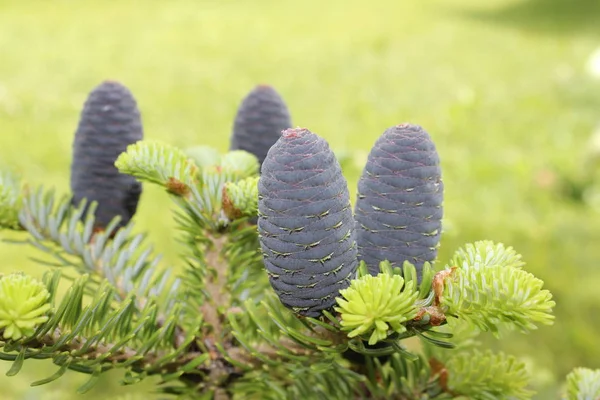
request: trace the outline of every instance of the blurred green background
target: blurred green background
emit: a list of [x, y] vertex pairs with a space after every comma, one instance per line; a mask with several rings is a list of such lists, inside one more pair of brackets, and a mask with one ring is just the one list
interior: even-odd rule
[[[68, 191], [71, 144], [79, 113], [88, 92], [105, 79], [119, 80], [132, 90], [141, 108], [146, 138], [163, 140], [182, 147], [204, 144], [226, 150], [236, 108], [243, 97], [258, 83], [270, 83], [280, 92], [291, 110], [294, 125], [306, 127], [324, 137], [342, 155], [351, 193], [372, 143], [388, 127], [405, 121], [420, 124], [433, 136], [441, 156], [445, 183], [445, 231], [440, 252], [442, 263], [464, 242], [487, 238], [511, 245], [523, 254], [527, 269], [543, 279], [557, 301], [555, 325], [528, 335], [513, 335], [490, 344], [529, 360], [540, 399], [556, 398], [563, 376], [575, 366], [600, 367], [600, 290], [600, 209], [582, 199], [580, 183], [589, 167], [584, 161], [593, 129], [600, 123], [600, 79], [589, 72], [589, 57], [600, 44], [600, 3], [596, 0], [426, 0], [422, 1], [374, 0], [183, 1], [29, 1], [0, 1], [0, 162], [18, 170], [30, 184], [56, 187], [60, 192]], [[73, 392], [86, 378], [73, 373], [50, 385], [30, 389], [29, 383], [53, 373], [50, 363], [30, 362], [16, 378], [0, 377], [1, 399], [82, 399]], [[146, 186], [136, 219], [138, 231], [149, 231], [157, 250], [165, 254], [165, 265], [177, 266], [179, 248], [174, 239], [171, 206], [167, 197], [157, 189]], [[122, 395], [122, 399], [150, 398], [151, 382], [121, 390], [117, 374], [108, 374], [86, 400]], [[44, 268], [27, 260], [33, 249], [2, 243], [0, 271], [24, 270], [39, 276]], [[0, 364], [0, 372], [8, 371], [9, 363]]]

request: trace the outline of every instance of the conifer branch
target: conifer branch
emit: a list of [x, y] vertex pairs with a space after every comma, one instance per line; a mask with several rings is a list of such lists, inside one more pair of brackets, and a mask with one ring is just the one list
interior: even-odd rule
[[445, 391], [443, 372], [433, 368], [423, 356], [410, 360], [396, 353], [389, 356], [389, 363], [383, 363], [377, 358], [366, 358], [366, 374], [368, 378], [366, 385], [371, 398], [385, 400], [393, 394], [400, 400], [410, 400], [424, 398], [430, 398], [440, 400], [454, 398]]
[[452, 257], [451, 265], [462, 268], [480, 268], [497, 266], [507, 268], [520, 268], [525, 265], [520, 256], [512, 247], [507, 247], [502, 243], [497, 243], [487, 240], [467, 244], [463, 247], [458, 249]]
[[453, 258], [454, 265], [460, 266], [446, 270], [441, 304], [447, 308], [446, 315], [472, 322], [480, 329], [498, 334], [500, 325], [518, 329], [523, 332], [537, 329], [537, 324], [552, 325], [554, 317], [551, 312], [555, 304], [549, 291], [542, 288], [544, 282], [520, 268], [523, 263], [512, 248], [505, 249], [503, 245], [494, 245], [490, 242], [479, 242], [458, 251]]
[[132, 235], [133, 224], [119, 230], [117, 217], [101, 232], [94, 232], [94, 204], [88, 209], [84, 201], [77, 209], [71, 206], [70, 199], [66, 197], [57, 200], [54, 192], [40, 188], [23, 198], [23, 206], [19, 214], [20, 223], [30, 233], [30, 237], [24, 241], [50, 255], [55, 261], [51, 266], [73, 267], [80, 273], [93, 275], [92, 281], [98, 286], [104, 278], [117, 289], [114, 294], [117, 300], [124, 300], [129, 294], [135, 293], [140, 309], [148, 297], [158, 297], [164, 300], [165, 309], [171, 306], [180, 283], [178, 279], [172, 279], [168, 271], [159, 271], [158, 266], [161, 257], [151, 255], [153, 251], [151, 247], [143, 248], [144, 234]]
[[128, 146], [126, 152], [121, 154], [116, 160], [115, 165], [121, 173], [129, 174], [142, 181], [150, 182], [164, 187], [168, 192], [178, 196], [188, 196], [191, 187], [195, 185], [198, 169], [195, 163], [182, 151], [174, 147], [167, 144], [153, 141], [144, 140]]
[[231, 182], [226, 184], [223, 189], [223, 210], [230, 220], [234, 220], [243, 216], [252, 217], [256, 215], [258, 210], [258, 177], [248, 177], [236, 182]]
[[0, 229], [21, 229], [18, 218], [18, 214], [21, 207], [21, 182], [17, 176], [7, 171], [2, 170], [0, 173]]
[[210, 325], [212, 332], [205, 332], [204, 339], [208, 339], [213, 335], [219, 337], [223, 331], [223, 315], [230, 307], [230, 293], [227, 289], [227, 269], [218, 267], [224, 265], [223, 254], [223, 249], [228, 238], [223, 236], [218, 238], [209, 238], [212, 244], [210, 248], [205, 252], [205, 260], [210, 269], [208, 278], [205, 283], [207, 293], [206, 300], [201, 306], [201, 310], [204, 316], [204, 320]]
[[572, 372], [567, 375], [566, 400], [588, 400], [592, 399], [595, 400], [600, 399], [600, 369], [593, 370], [586, 368], [575, 368]]
[[[169, 270], [160, 270], [152, 249], [143, 244], [144, 235], [133, 235], [131, 223], [120, 226], [118, 218], [98, 230], [94, 220], [95, 203], [71, 205], [71, 198], [57, 198], [52, 191], [20, 192], [20, 186], [0, 178], [0, 226], [28, 230], [26, 242], [50, 255], [54, 267], [68, 267], [82, 276], [75, 278], [62, 268], [46, 273], [43, 282], [45, 289], [28, 279], [0, 278], [3, 297], [0, 301], [0, 358], [14, 362], [10, 373], [17, 373], [26, 358], [52, 359], [60, 369], [38, 385], [58, 378], [69, 368], [92, 375], [81, 391], [88, 390], [101, 372], [117, 368], [124, 370], [126, 383], [133, 383], [153, 374], [162, 376], [162, 392], [217, 398], [354, 398], [447, 399], [463, 396], [481, 400], [507, 395], [519, 399], [530, 396], [523, 364], [508, 356], [475, 350], [474, 327], [494, 332], [508, 324], [525, 332], [552, 321], [553, 300], [541, 281], [523, 270], [520, 256], [512, 248], [490, 242], [476, 242], [458, 250], [447, 268], [437, 272], [431, 266], [437, 252], [442, 198], [439, 165], [431, 140], [419, 126], [399, 125], [384, 134], [405, 152], [406, 161], [381, 157], [389, 141], [381, 140], [366, 170], [361, 200], [359, 229], [351, 209], [347, 186], [337, 161], [323, 139], [305, 129], [287, 129], [266, 154], [260, 179], [258, 159], [241, 149], [221, 155], [206, 147], [187, 152], [165, 144], [139, 140], [115, 161], [120, 172], [164, 187], [176, 205], [176, 220], [186, 249], [184, 274], [175, 279]], [[410, 150], [415, 143], [433, 161], [429, 167], [401, 177], [395, 171], [406, 163], [422, 166]], [[417, 336], [425, 344], [423, 352], [406, 348], [404, 339]], [[56, 287], [65, 279], [72, 280], [68, 292], [59, 300]], [[412, 243], [400, 257], [387, 251], [400, 243]], [[417, 218], [418, 231], [407, 233], [404, 219]], [[20, 302], [16, 287], [30, 289], [30, 301]], [[395, 191], [385, 207], [380, 204], [382, 194], [391, 194]], [[394, 244], [381, 234], [391, 229]], [[252, 221], [259, 209], [258, 230]], [[362, 231], [358, 248], [355, 229]], [[15, 314], [15, 301], [24, 306]]]
[[518, 361], [515, 357], [500, 353], [494, 354], [490, 351], [480, 352], [476, 350], [471, 352], [462, 352], [450, 358], [445, 364], [445, 368], [448, 372], [447, 390], [454, 395], [461, 395], [476, 400], [489, 400], [501, 398], [512, 398], [520, 400], [526, 400], [531, 398], [533, 392], [527, 389], [530, 378], [523, 362]]
[[89, 275], [84, 275], [74, 281], [60, 303], [57, 298], [58, 285], [63, 277], [60, 270], [46, 272], [44, 279], [52, 309], [46, 322], [40, 324], [34, 333], [20, 340], [0, 339], [3, 349], [0, 353], [0, 358], [13, 361], [12, 374], [17, 374], [25, 359], [52, 359], [60, 368], [56, 374], [36, 384], [46, 383], [58, 378], [68, 369], [91, 374], [93, 379], [108, 369], [123, 368], [130, 374], [129, 380], [134, 381], [148, 375], [160, 374], [165, 378], [172, 374], [197, 373], [209, 355], [186, 351], [195, 338], [192, 331], [178, 341], [175, 336], [183, 334], [176, 329], [180, 315], [176, 304], [171, 313], [160, 325], [157, 320], [159, 316], [157, 303], [152, 300], [147, 301], [142, 309], [136, 311], [136, 296], [132, 293], [118, 305], [114, 305], [115, 288], [105, 281], [90, 295], [90, 285], [95, 287]]
[[212, 166], [220, 164], [222, 156], [217, 150], [211, 147], [207, 146], [194, 146], [196, 147], [189, 148], [185, 150], [185, 154], [192, 159], [195, 164], [200, 168]]

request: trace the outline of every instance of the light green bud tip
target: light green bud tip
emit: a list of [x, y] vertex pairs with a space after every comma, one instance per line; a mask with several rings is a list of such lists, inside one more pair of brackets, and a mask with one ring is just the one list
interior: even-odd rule
[[414, 319], [418, 313], [415, 305], [418, 295], [414, 287], [414, 281], [410, 281], [404, 286], [405, 280], [398, 275], [380, 273], [376, 276], [366, 275], [358, 279], [353, 280], [348, 288], [340, 291], [341, 296], [336, 299], [339, 306], [334, 309], [341, 314], [341, 320], [342, 329], [349, 332], [348, 337], [352, 338], [360, 335], [371, 334], [368, 341], [369, 345], [373, 345], [382, 340], [386, 339], [390, 330], [399, 333], [406, 331], [405, 326], [401, 323]]
[[243, 215], [250, 216], [254, 216], [257, 214], [258, 204], [258, 183], [259, 177], [249, 177], [234, 183], [229, 183], [225, 186], [226, 194], [234, 209]]
[[5, 172], [0, 172], [0, 228], [16, 229], [19, 225], [18, 215], [21, 203], [20, 188], [20, 183], [16, 176]]
[[594, 370], [583, 368], [575, 368], [567, 377], [567, 399], [570, 400], [596, 399], [600, 398], [600, 369]]
[[50, 295], [44, 284], [26, 275], [18, 273], [12, 274], [0, 277], [0, 331], [3, 331], [3, 335], [4, 339], [15, 340], [33, 335], [37, 327], [48, 320], [47, 312], [50, 310], [51, 306], [48, 300]]
[[217, 165], [221, 162], [221, 154], [215, 149], [211, 147], [207, 146], [197, 146], [188, 149], [184, 152], [195, 162], [198, 167], [207, 167]]
[[223, 172], [232, 174], [235, 178], [240, 179], [256, 176], [258, 175], [260, 166], [257, 158], [251, 153], [241, 150], [227, 152], [221, 159], [221, 167]]

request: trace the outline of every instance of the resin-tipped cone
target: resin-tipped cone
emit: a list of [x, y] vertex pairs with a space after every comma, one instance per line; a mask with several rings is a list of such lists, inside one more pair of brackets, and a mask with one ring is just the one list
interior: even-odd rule
[[368, 160], [358, 184], [358, 192], [355, 213], [359, 259], [364, 260], [373, 276], [378, 273], [380, 261], [387, 260], [400, 268], [406, 259], [416, 266], [420, 280], [423, 263], [435, 261], [441, 233], [443, 190], [439, 157], [434, 144], [429, 135], [419, 125], [403, 124], [386, 130], [376, 142], [369, 155]]
[[305, 129], [288, 129], [270, 150], [264, 162], [259, 185], [259, 212], [258, 227], [265, 266], [269, 275], [270, 282], [283, 304], [299, 314], [314, 317], [319, 315], [322, 310], [332, 307], [340, 290], [346, 288], [356, 272], [357, 264], [357, 255], [354, 224], [347, 185], [337, 161], [325, 140]]
[[142, 188], [140, 183], [133, 177], [119, 173], [114, 164], [118, 156], [126, 150], [127, 146], [142, 139], [143, 133], [140, 115], [136, 102], [129, 90], [117, 82], [105, 81], [94, 89], [88, 96], [81, 114], [73, 145], [73, 158], [71, 168], [71, 189], [73, 193], [73, 203], [77, 206], [84, 197], [90, 202], [97, 201], [98, 205], [95, 214], [95, 228], [104, 229], [115, 216], [121, 216], [120, 226], [127, 224], [135, 213]]

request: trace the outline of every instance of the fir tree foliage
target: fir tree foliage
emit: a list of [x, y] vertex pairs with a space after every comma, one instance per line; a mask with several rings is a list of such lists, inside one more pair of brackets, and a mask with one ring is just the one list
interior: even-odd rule
[[241, 216], [254, 216], [257, 214], [258, 206], [258, 177], [248, 177], [236, 182], [229, 182], [224, 187], [224, 212], [232, 219], [238, 218]]
[[21, 184], [19, 179], [16, 175], [9, 171], [0, 171], [0, 229], [8, 228], [9, 229], [19, 229], [18, 212], [21, 206]]
[[194, 162], [200, 168], [208, 166], [219, 165], [221, 158], [221, 154], [215, 149], [209, 146], [196, 146], [186, 149], [185, 148], [185, 152]]
[[[355, 239], [357, 225], [350, 208], [347, 185], [336, 160], [323, 139], [308, 130], [287, 130], [269, 150], [259, 179], [259, 160], [247, 151], [235, 150], [223, 154], [206, 147], [186, 151], [162, 142], [138, 141], [117, 157], [116, 168], [141, 182], [162, 186], [173, 201], [175, 219], [180, 235], [182, 268], [167, 267], [130, 222], [122, 224], [118, 215], [102, 231], [94, 230], [97, 202], [83, 200], [78, 204], [43, 187], [27, 189], [5, 174], [0, 181], [1, 227], [20, 231], [17, 240], [30, 245], [44, 255], [35, 259], [48, 268], [39, 279], [19, 274], [0, 277], [0, 359], [13, 363], [8, 375], [18, 374], [27, 359], [51, 359], [58, 368], [53, 375], [32, 384], [39, 385], [58, 379], [69, 369], [88, 374], [90, 378], [78, 391], [87, 392], [105, 370], [116, 369], [123, 371], [123, 384], [132, 384], [151, 376], [160, 376], [158, 391], [176, 396], [202, 399], [371, 398], [376, 399], [531, 398], [523, 363], [511, 356], [479, 349], [474, 335], [484, 331], [497, 332], [501, 326], [512, 326], [525, 333], [552, 321], [553, 300], [541, 281], [525, 271], [517, 251], [496, 242], [478, 242], [460, 248], [443, 269], [433, 269], [430, 257], [415, 264], [408, 260], [379, 260], [376, 272], [372, 264], [359, 261]], [[569, 376], [569, 397], [593, 393], [595, 374], [578, 370]], [[370, 230], [372, 243], [379, 243], [386, 231]], [[422, 346], [411, 346], [407, 338], [417, 338]], [[427, 255], [435, 245], [426, 240]], [[58, 286], [67, 286], [67, 292], [59, 293]], [[258, 227], [251, 220], [259, 214]]]
[[403, 278], [399, 275], [393, 275], [383, 273], [376, 276], [367, 275], [352, 281], [350, 287], [341, 291], [337, 301], [339, 307], [335, 310], [341, 313], [343, 330], [350, 330], [348, 336], [350, 338], [373, 331], [368, 342], [370, 346], [386, 338], [390, 329], [398, 333], [406, 332], [406, 328], [402, 323], [413, 319], [417, 313], [415, 301], [419, 293], [415, 289], [415, 281], [410, 281], [405, 287]]
[[121, 154], [121, 156], [116, 160], [115, 165], [122, 173], [131, 175], [140, 180], [161, 185], [168, 191], [178, 195], [186, 195], [194, 184], [194, 180], [197, 172], [197, 166], [183, 151], [167, 144], [154, 141], [141, 141], [127, 147], [127, 151]]
[[447, 387], [451, 393], [459, 393], [463, 396], [476, 400], [492, 400], [500, 398], [530, 399], [534, 393], [526, 387], [530, 377], [523, 363], [516, 360], [514, 356], [508, 356], [502, 353], [493, 353], [489, 350], [484, 352], [475, 351], [463, 352], [449, 359], [445, 366], [448, 373]]
[[592, 399], [595, 400], [600, 398], [600, 369], [593, 370], [586, 368], [576, 368], [566, 377], [567, 383], [565, 400], [588, 400]]
[[153, 249], [144, 244], [144, 234], [132, 234], [133, 224], [119, 229], [119, 217], [115, 217], [103, 232], [94, 232], [94, 214], [96, 203], [88, 207], [85, 201], [77, 208], [71, 205], [70, 197], [58, 198], [52, 190], [46, 191], [40, 188], [23, 197], [23, 205], [19, 217], [21, 225], [30, 233], [30, 237], [20, 241], [31, 245], [45, 253], [48, 257], [35, 260], [53, 267], [68, 267], [81, 274], [93, 274], [94, 278], [88, 285], [99, 287], [104, 280], [115, 286], [115, 300], [122, 300], [133, 293], [141, 300], [151, 296], [158, 296], [165, 300], [165, 309], [172, 302], [180, 282], [167, 270], [159, 270], [158, 266], [161, 257], [153, 254]]
[[[33, 337], [24, 342], [5, 341], [2, 357], [16, 362], [15, 372], [25, 358], [51, 358], [60, 366], [56, 374], [41, 383], [60, 377], [68, 368], [91, 374], [90, 387], [101, 372], [109, 368], [123, 368], [126, 383], [133, 383], [151, 374], [160, 374], [166, 382], [162, 389], [168, 393], [228, 393], [235, 398], [264, 394], [268, 399], [319, 393], [338, 399], [369, 393], [376, 398], [385, 398], [391, 393], [430, 395], [434, 398], [449, 398], [469, 388], [456, 375], [452, 391], [438, 372], [401, 342], [412, 335], [437, 348], [453, 347], [450, 331], [443, 329], [446, 322], [444, 308], [459, 309], [451, 300], [437, 305], [436, 301], [445, 298], [436, 282], [448, 283], [453, 276], [424, 264], [419, 283], [417, 269], [407, 261], [401, 268], [382, 261], [379, 275], [372, 276], [363, 262], [349, 288], [336, 298], [340, 310], [323, 309], [318, 317], [299, 318], [284, 306], [268, 287], [258, 247], [258, 235], [243, 215], [234, 220], [224, 210], [223, 197], [234, 199], [233, 204], [250, 204], [257, 199], [257, 167], [248, 168], [247, 157], [235, 152], [224, 169], [221, 156], [218, 165], [175, 167], [194, 160], [180, 157], [185, 152], [153, 142], [139, 142], [120, 157], [118, 164], [133, 175], [166, 188], [170, 177], [165, 171], [183, 171], [177, 179], [190, 185], [189, 194], [168, 191], [175, 202], [185, 245], [197, 249], [183, 256], [189, 263], [179, 280], [158, 267], [160, 261], [150, 248], [143, 250], [143, 237], [131, 234], [132, 224], [119, 229], [115, 221], [105, 232], [93, 232], [93, 207], [73, 207], [67, 197], [57, 199], [55, 194], [42, 188], [21, 195], [20, 224], [29, 232], [27, 242], [51, 256], [51, 266], [63, 266], [43, 276], [52, 308], [47, 323], [41, 323]], [[458, 252], [462, 268], [489, 267], [515, 268], [516, 253], [498, 244], [476, 244]], [[492, 380], [479, 375], [480, 384], [490, 393], [498, 393], [500, 378], [512, 376], [509, 359], [491, 354], [479, 362], [495, 365], [501, 362]], [[364, 354], [367, 370], [360, 374], [344, 356], [350, 351]], [[226, 385], [210, 376], [216, 369], [221, 374], [241, 377]], [[62, 300], [57, 297], [56, 286], [65, 279], [72, 285]], [[372, 315], [360, 315], [366, 304], [379, 304]], [[62, 357], [59, 348], [76, 346], [69, 358]], [[461, 290], [474, 282], [464, 280], [450, 283]], [[452, 369], [467, 365], [462, 354], [452, 365]], [[155, 167], [151, 171], [144, 157], [151, 154]], [[372, 336], [381, 347], [373, 348], [368, 345]], [[221, 218], [220, 225], [203, 223]], [[203, 208], [201, 201], [210, 201], [210, 207]], [[204, 219], [192, 211], [201, 209]], [[485, 320], [473, 314], [472, 321]], [[388, 362], [377, 358], [388, 355]], [[350, 338], [348, 332], [360, 330]], [[309, 375], [309, 379], [291, 378]], [[340, 385], [334, 395], [333, 385]]]
[[450, 265], [462, 268], [469, 268], [469, 266], [480, 268], [485, 267], [503, 266], [509, 268], [520, 268], [526, 264], [521, 260], [521, 255], [516, 252], [512, 247], [506, 247], [501, 243], [495, 243], [489, 240], [485, 240], [467, 244], [464, 247], [457, 250]]
[[51, 306], [48, 302], [49, 294], [44, 285], [29, 276], [16, 273], [9, 275], [0, 277], [0, 328], [4, 329], [4, 339], [16, 340], [33, 335], [36, 327], [48, 320], [47, 313]]
[[447, 268], [448, 276], [444, 283], [444, 291], [441, 302], [447, 308], [446, 315], [472, 322], [480, 329], [498, 334], [501, 327], [515, 328], [524, 332], [536, 329], [539, 324], [548, 325], [553, 323], [554, 318], [551, 311], [555, 304], [549, 291], [543, 288], [543, 281], [523, 270], [519, 255], [511, 248], [506, 248], [500, 244], [496, 245], [488, 240], [468, 245], [457, 251], [452, 261], [456, 267]]

